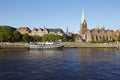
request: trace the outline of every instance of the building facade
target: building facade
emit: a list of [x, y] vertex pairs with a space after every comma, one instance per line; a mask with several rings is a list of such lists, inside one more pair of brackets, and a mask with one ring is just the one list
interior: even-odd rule
[[82, 40], [87, 42], [92, 41], [97, 41], [106, 40], [111, 41], [109, 40], [115, 39], [119, 36], [120, 32], [120, 30], [115, 31], [113, 30], [108, 29], [106, 30], [103, 26], [100, 30], [98, 27], [90, 30], [89, 28], [88, 30], [87, 23], [85, 16], [84, 10], [83, 9], [82, 14], [80, 25], [80, 35], [82, 38]]
[[24, 34], [28, 33], [28, 34], [32, 31], [27, 27], [20, 27], [16, 30], [22, 34]]
[[58, 35], [65, 36], [65, 34], [62, 29], [58, 28], [54, 29], [49, 28], [51, 29], [46, 28], [42, 29], [43, 28], [37, 28], [39, 29], [35, 28], [32, 30], [31, 30], [27, 27], [20, 27], [16, 30], [22, 34], [26, 34], [27, 33], [32, 36], [39, 35], [37, 36], [42, 36], [46, 34], [51, 34]]

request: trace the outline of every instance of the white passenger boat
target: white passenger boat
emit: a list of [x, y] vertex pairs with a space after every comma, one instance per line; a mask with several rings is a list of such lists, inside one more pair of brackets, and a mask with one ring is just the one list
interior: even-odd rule
[[45, 42], [47, 43], [42, 43], [38, 44], [40, 43], [36, 44], [31, 44], [29, 45], [29, 49], [36, 49], [40, 50], [49, 49], [63, 49], [64, 48], [64, 44], [57, 43], [49, 42]]

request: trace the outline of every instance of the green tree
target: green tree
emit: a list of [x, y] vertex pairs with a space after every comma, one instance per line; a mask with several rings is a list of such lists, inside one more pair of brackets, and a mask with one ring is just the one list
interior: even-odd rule
[[63, 42], [64, 37], [59, 35], [49, 34], [45, 34], [47, 35], [42, 36], [42, 40], [45, 41], [55, 41], [53, 42], [60, 40], [60, 38]]
[[120, 41], [120, 34], [118, 37], [118, 41]]
[[73, 41], [74, 41], [78, 38], [80, 38], [80, 35], [77, 34], [73, 34]]
[[25, 42], [30, 42], [31, 38], [28, 34], [23, 34], [22, 40]]
[[116, 39], [112, 38], [111, 42], [115, 42], [115, 40]]
[[41, 36], [35, 35], [36, 36], [32, 36], [32, 40], [35, 41], [42, 41], [42, 37]]
[[56, 36], [56, 41], [61, 40], [63, 41], [64, 37], [65, 36], [57, 35]]
[[13, 36], [12, 40], [17, 42], [22, 40], [21, 37], [22, 39], [22, 34], [21, 36], [20, 32], [16, 31], [13, 32]]
[[49, 41], [49, 35], [47, 34], [43, 36], [42, 35], [42, 40], [45, 41]]
[[65, 41], [63, 42], [67, 41], [67, 38], [65, 36], [62, 36], [62, 41]]
[[7, 26], [0, 26], [0, 41], [12, 41], [12, 35], [15, 30], [16, 29], [11, 28], [13, 27]]

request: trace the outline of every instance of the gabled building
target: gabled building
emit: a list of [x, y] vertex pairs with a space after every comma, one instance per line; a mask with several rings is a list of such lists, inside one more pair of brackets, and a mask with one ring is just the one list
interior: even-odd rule
[[51, 29], [47, 29], [49, 34], [59, 35], [64, 36], [65, 36], [65, 34], [62, 29], [58, 28], [54, 29], [50, 28]]
[[51, 34], [58, 35], [65, 36], [65, 34], [63, 30], [59, 28], [54, 29], [50, 28], [46, 28], [46, 26], [44, 29], [40, 28], [36, 29], [38, 28], [33, 28], [35, 29], [31, 30], [27, 27], [21, 27], [16, 30], [18, 31], [22, 34], [26, 34], [27, 33], [32, 36], [39, 35], [37, 36], [42, 36], [46, 34]]
[[20, 27], [16, 30], [22, 34], [24, 34], [28, 33], [28, 34], [32, 31], [27, 27]]

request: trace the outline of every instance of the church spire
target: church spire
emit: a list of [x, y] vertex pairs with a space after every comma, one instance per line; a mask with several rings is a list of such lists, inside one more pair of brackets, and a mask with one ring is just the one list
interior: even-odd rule
[[80, 33], [83, 34], [87, 31], [87, 23], [85, 17], [85, 13], [83, 8], [82, 14], [80, 26]]
[[67, 25], [66, 32], [67, 34], [68, 32], [68, 27]]
[[82, 12], [81, 23], [85, 23], [83, 22], [86, 21], [85, 16], [84, 8]]

